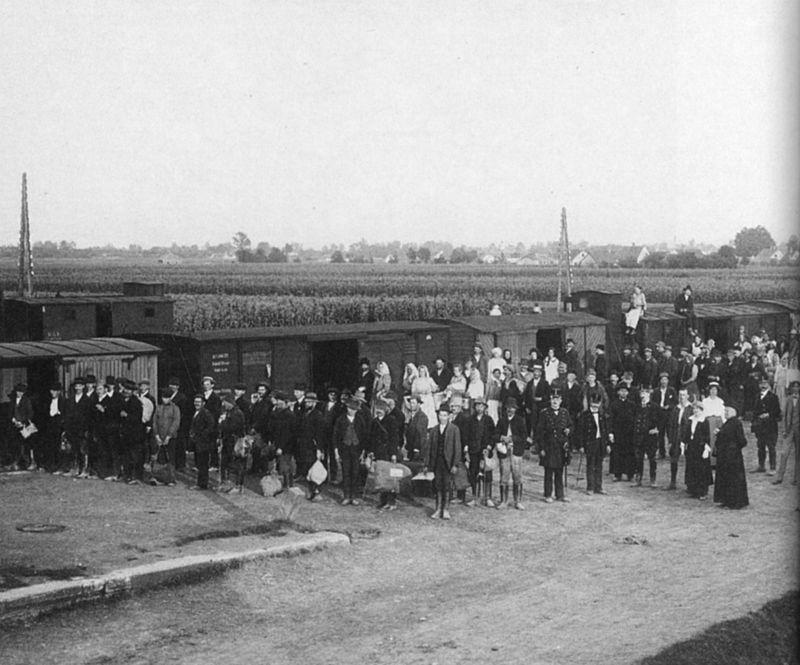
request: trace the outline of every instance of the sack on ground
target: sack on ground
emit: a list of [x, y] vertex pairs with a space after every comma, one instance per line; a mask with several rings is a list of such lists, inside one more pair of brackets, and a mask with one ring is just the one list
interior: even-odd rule
[[280, 479], [275, 474], [270, 474], [261, 478], [260, 483], [262, 494], [267, 497], [272, 497], [282, 490], [282, 484]]
[[399, 492], [400, 486], [400, 482], [405, 478], [410, 478], [411, 474], [411, 470], [405, 465], [381, 460], [373, 463], [368, 472], [365, 487], [365, 492]]
[[318, 485], [322, 484], [327, 479], [327, 470], [320, 460], [316, 460], [309, 470], [307, 476], [307, 480]]
[[246, 458], [252, 450], [254, 437], [248, 435], [236, 439], [233, 452], [235, 457], [242, 458]]

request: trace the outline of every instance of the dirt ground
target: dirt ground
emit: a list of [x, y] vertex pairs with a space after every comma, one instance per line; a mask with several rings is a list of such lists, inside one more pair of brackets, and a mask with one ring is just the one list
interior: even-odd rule
[[[687, 494], [607, 482], [608, 496], [587, 496], [569, 487], [572, 503], [547, 505], [537, 500], [543, 484], [538, 465], [527, 462], [526, 511], [457, 507], [450, 522], [428, 520], [432, 500], [404, 503], [396, 513], [380, 513], [371, 506], [341, 508], [331, 500], [303, 507], [296, 520], [309, 527], [349, 531], [354, 537], [352, 546], [290, 559], [260, 562], [204, 583], [158, 591], [129, 600], [55, 615], [8, 631], [0, 638], [0, 660], [5, 663], [138, 663], [255, 662], [294, 663], [562, 663], [630, 663], [698, 633], [720, 621], [737, 618], [797, 587], [798, 492], [790, 483], [774, 487], [765, 474], [748, 474], [751, 507], [736, 512], [688, 498]], [[753, 468], [753, 443], [747, 447], [747, 468]], [[662, 463], [659, 472], [662, 487], [669, 467]]]

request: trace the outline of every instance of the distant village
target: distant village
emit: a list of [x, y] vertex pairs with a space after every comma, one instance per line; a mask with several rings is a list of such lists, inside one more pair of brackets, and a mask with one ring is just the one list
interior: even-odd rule
[[[196, 262], [247, 263], [374, 263], [397, 264], [467, 264], [537, 266], [556, 266], [559, 260], [560, 242], [537, 243], [527, 246], [520, 242], [493, 244], [483, 247], [455, 246], [451, 243], [431, 241], [418, 244], [397, 241], [386, 243], [371, 243], [364, 239], [350, 245], [336, 244], [311, 249], [298, 243], [273, 246], [266, 242], [255, 244], [241, 231], [233, 236], [231, 243], [143, 248], [137, 245], [78, 248], [71, 242], [37, 242], [32, 246], [35, 259], [67, 259], [138, 260], [168, 265]], [[583, 242], [574, 243], [570, 249], [570, 262], [574, 268], [730, 268], [748, 264], [765, 266], [800, 265], [800, 243], [794, 235], [781, 244], [776, 244], [766, 229], [759, 227], [743, 228], [731, 243], [720, 246], [690, 242], [682, 244], [656, 243], [650, 245], [630, 244], [593, 245]], [[0, 259], [16, 259], [19, 250], [16, 245], [0, 246]]]

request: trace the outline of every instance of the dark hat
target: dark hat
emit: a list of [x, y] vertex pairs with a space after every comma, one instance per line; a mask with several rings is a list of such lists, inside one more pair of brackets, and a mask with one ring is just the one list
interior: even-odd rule
[[170, 398], [172, 395], [172, 391], [171, 391], [167, 388], [163, 388], [159, 391], [160, 397], [165, 398]]
[[308, 401], [318, 401], [318, 397], [316, 392], [310, 391], [306, 391], [305, 394], [305, 400]]
[[567, 338], [566, 340], [566, 344], [570, 344], [570, 343], [574, 345], [575, 343], [573, 339], [571, 338]]
[[377, 400], [374, 404], [374, 409], [376, 412], [379, 411], [387, 413], [391, 410], [389, 405], [386, 401], [382, 400]]
[[341, 397], [343, 397], [348, 398], [352, 396], [352, 390], [348, 388], [344, 388], [341, 392]]
[[674, 348], [670, 345], [665, 345], [665, 351], [667, 350], [672, 351], [673, 349]]
[[177, 377], [173, 376], [172, 376], [168, 378], [167, 385], [181, 386], [180, 385], [180, 381]]
[[272, 393], [272, 397], [277, 400], [283, 401], [287, 401], [288, 397], [285, 392], [280, 390], [277, 390]]
[[359, 364], [362, 365], [369, 365], [371, 364], [368, 358], [366, 357], [361, 357], [359, 360]]
[[304, 383], [300, 382], [296, 382], [295, 384], [294, 382], [293, 390], [304, 391], [305, 391], [306, 387]]
[[85, 377], [86, 383], [97, 383], [97, 379], [95, 375], [93, 374], [87, 374]]
[[61, 382], [54, 382], [50, 384], [50, 390], [62, 390], [63, 386]]
[[530, 367], [531, 371], [535, 370], [539, 369], [537, 370], [543, 371], [543, 366], [541, 363], [537, 362], [530, 365]]
[[85, 379], [82, 377], [78, 376], [73, 379], [71, 383], [72, 386], [79, 385], [85, 385]]
[[551, 399], [555, 397], [560, 398], [562, 397], [561, 389], [557, 388], [552, 388], [550, 392], [550, 397]]
[[149, 379], [145, 378], [138, 380], [138, 385], [150, 385], [150, 383]]
[[15, 383], [14, 390], [16, 392], [24, 392], [28, 389], [27, 384], [20, 382], [16, 384]]
[[205, 403], [205, 397], [203, 393], [198, 393], [194, 395], [193, 400], [193, 401], [199, 399], [204, 403]]
[[443, 400], [445, 401], [442, 401], [437, 410], [437, 412], [445, 412], [449, 413], [450, 411], [450, 404], [447, 400]]
[[351, 397], [346, 402], [346, 407], [350, 409], [357, 410], [361, 409], [361, 403], [360, 401], [356, 399]]
[[255, 387], [256, 391], [258, 388], [263, 386], [266, 389], [268, 393], [272, 391], [268, 383], [264, 381], [260, 381], [255, 384]]
[[221, 397], [221, 401], [222, 405], [235, 406], [235, 401], [232, 395], [228, 394], [225, 395]]
[[666, 372], [663, 372], [659, 373], [659, 378], [669, 378], [669, 374]]
[[683, 291], [690, 290], [692, 290], [690, 285], [688, 283], [683, 289]]
[[629, 390], [629, 386], [628, 385], [624, 383], [619, 383], [616, 388], [617, 392], [621, 391], [622, 390], [628, 391]]
[[233, 390], [247, 391], [247, 385], [243, 383], [237, 383], [233, 385]]
[[796, 386], [800, 387], [800, 381], [796, 380], [792, 380], [789, 384], [790, 389], [791, 388]]
[[113, 386], [117, 384], [118, 382], [115, 376], [111, 375], [107, 375], [105, 379], [105, 384], [109, 386]]
[[764, 384], [769, 385], [769, 381], [767, 378], [763, 378], [759, 380], [759, 386], [764, 385]]
[[603, 344], [597, 344], [595, 348], [598, 350], [605, 350], [605, 345]]
[[627, 377], [632, 379], [633, 377], [633, 372], [629, 370], [628, 371], [624, 371], [622, 375], [623, 379]]
[[518, 407], [518, 403], [516, 399], [516, 398], [510, 396], [505, 398], [504, 404], [503, 404], [506, 409], [511, 408], [517, 409]]
[[538, 354], [538, 349], [535, 347], [531, 347], [528, 352], [528, 355], [535, 352]]
[[395, 391], [391, 390], [388, 390], [384, 395], [384, 399], [397, 401], [397, 395]]
[[137, 386], [136, 385], [133, 380], [127, 379], [122, 384], [124, 389], [129, 390], [135, 390]]
[[598, 405], [602, 404], [602, 397], [599, 395], [592, 395], [590, 399], [590, 404], [594, 405]]
[[328, 395], [329, 394], [333, 393], [337, 393], [339, 392], [337, 388], [334, 386], [328, 386], [326, 391]]

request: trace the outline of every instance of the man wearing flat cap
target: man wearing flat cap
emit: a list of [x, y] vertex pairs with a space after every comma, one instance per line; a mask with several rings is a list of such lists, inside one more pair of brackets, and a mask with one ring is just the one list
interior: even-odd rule
[[658, 363], [653, 356], [652, 347], [646, 346], [643, 351], [644, 356], [640, 367], [639, 382], [642, 388], [653, 389], [658, 383], [658, 376], [659, 374]]
[[[485, 451], [491, 452], [493, 446], [495, 425], [490, 416], [486, 413], [487, 406], [485, 397], [476, 397], [473, 401], [475, 413], [471, 416], [468, 430], [469, 436], [465, 444], [469, 461], [468, 470], [468, 476], [472, 491], [472, 502], [477, 501], [480, 491], [480, 467], [482, 458]], [[484, 483], [484, 492], [483, 505], [494, 507], [491, 497], [491, 477], [488, 486]]]
[[564, 476], [563, 469], [568, 463], [570, 440], [574, 425], [568, 411], [561, 407], [562, 398], [560, 392], [554, 389], [551, 393], [550, 400], [550, 406], [541, 412], [534, 441], [539, 458], [539, 463], [544, 469], [544, 496], [543, 500], [547, 503], [553, 503], [553, 489], [555, 489], [555, 498], [560, 501], [565, 502], [569, 501], [564, 492]]
[[333, 434], [333, 441], [335, 456], [340, 465], [342, 473], [342, 486], [343, 494], [342, 505], [358, 505], [357, 490], [359, 475], [359, 466], [368, 443], [368, 435], [369, 423], [363, 413], [360, 400], [350, 396], [345, 403], [346, 411], [338, 419], [335, 424]]
[[437, 425], [429, 430], [427, 451], [428, 455], [424, 471], [431, 469], [434, 474], [434, 484], [436, 500], [434, 511], [430, 518], [447, 520], [451, 518], [448, 508], [451, 482], [462, 454], [462, 446], [459, 429], [451, 422], [450, 405], [444, 400], [437, 410]]
[[502, 451], [505, 447], [506, 454], [500, 457], [500, 502], [496, 508], [504, 508], [510, 503], [508, 492], [510, 482], [513, 482], [513, 506], [519, 510], [525, 510], [522, 501], [523, 486], [522, 479], [522, 467], [523, 457], [527, 444], [528, 432], [524, 418], [520, 412], [517, 400], [513, 397], [507, 397], [504, 403], [504, 414], [500, 418], [495, 429], [495, 448]]

